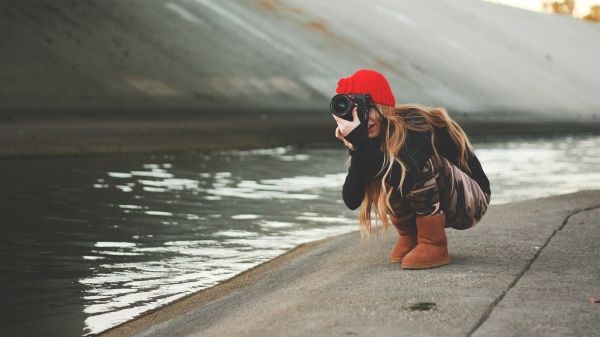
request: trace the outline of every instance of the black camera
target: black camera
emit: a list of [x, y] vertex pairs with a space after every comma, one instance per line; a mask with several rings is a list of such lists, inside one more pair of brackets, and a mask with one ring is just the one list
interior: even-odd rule
[[330, 109], [333, 114], [348, 121], [352, 121], [352, 111], [355, 105], [357, 107], [358, 117], [361, 123], [367, 124], [369, 116], [369, 112], [371, 105], [371, 97], [367, 94], [336, 94], [331, 100], [330, 105]]

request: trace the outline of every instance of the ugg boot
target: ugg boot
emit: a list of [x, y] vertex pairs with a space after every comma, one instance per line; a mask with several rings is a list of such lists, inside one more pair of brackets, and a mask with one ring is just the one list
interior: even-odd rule
[[399, 237], [397, 241], [390, 254], [390, 259], [391, 263], [400, 263], [405, 255], [412, 249], [417, 245], [417, 234], [416, 225], [414, 221], [414, 217], [407, 217], [405, 218], [393, 218], [392, 222], [398, 231]]
[[445, 233], [445, 213], [430, 216], [416, 217], [416, 221], [418, 241], [418, 245], [402, 258], [402, 269], [424, 269], [436, 267], [449, 264], [450, 260], [448, 255], [447, 240]]

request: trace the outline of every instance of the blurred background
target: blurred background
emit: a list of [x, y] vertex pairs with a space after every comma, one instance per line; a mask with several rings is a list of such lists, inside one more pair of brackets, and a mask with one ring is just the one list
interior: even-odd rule
[[336, 139], [328, 105], [339, 80], [362, 68], [376, 69], [388, 78], [398, 102], [445, 107], [468, 133], [491, 183], [492, 205], [600, 187], [600, 1], [477, 1], [336, 1], [264, 0], [231, 1], [201, 0], [88, 0], [5, 0], [0, 3], [0, 277], [2, 336], [92, 336], [182, 297], [218, 283], [307, 242], [359, 229], [356, 212], [347, 210], [341, 199], [347, 151]]

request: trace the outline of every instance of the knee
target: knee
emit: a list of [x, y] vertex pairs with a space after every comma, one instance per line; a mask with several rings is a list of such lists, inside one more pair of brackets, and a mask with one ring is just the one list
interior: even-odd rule
[[437, 214], [441, 212], [441, 205], [437, 188], [430, 188], [432, 189], [422, 190], [417, 193], [408, 193], [407, 198], [411, 210], [418, 216], [424, 216]]

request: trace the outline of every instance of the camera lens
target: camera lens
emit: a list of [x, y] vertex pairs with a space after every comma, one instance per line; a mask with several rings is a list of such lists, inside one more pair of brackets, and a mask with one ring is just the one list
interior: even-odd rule
[[339, 116], [343, 116], [347, 114], [351, 111], [352, 105], [352, 103], [350, 99], [347, 95], [339, 94], [332, 98], [330, 106], [330, 109], [332, 113]]

